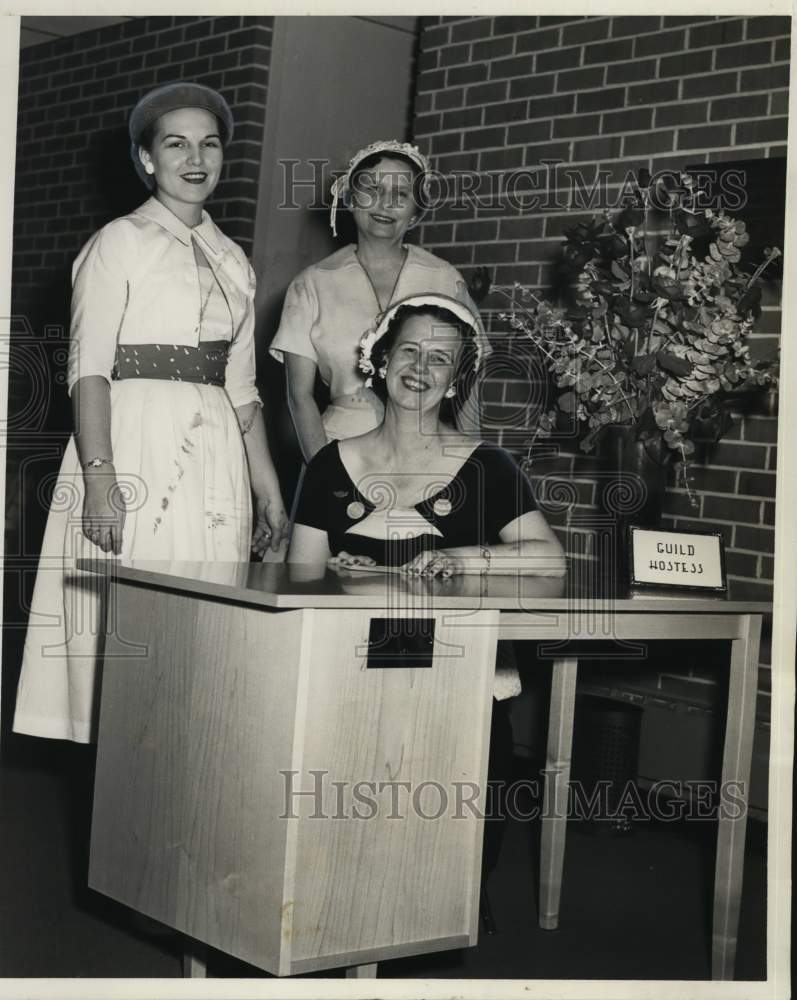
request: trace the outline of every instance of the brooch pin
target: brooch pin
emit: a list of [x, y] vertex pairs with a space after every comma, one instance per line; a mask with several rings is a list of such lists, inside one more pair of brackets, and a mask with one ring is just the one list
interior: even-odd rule
[[358, 520], [364, 515], [365, 511], [364, 505], [358, 501], [353, 501], [346, 507], [346, 512], [348, 517], [353, 520]]
[[433, 512], [438, 516], [443, 517], [447, 516], [451, 513], [452, 507], [451, 501], [445, 497], [440, 497], [433, 503]]

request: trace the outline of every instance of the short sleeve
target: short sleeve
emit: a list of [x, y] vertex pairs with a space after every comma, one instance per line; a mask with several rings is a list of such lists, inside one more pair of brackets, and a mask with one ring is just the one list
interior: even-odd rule
[[254, 302], [256, 282], [254, 271], [247, 261], [248, 287], [246, 309], [242, 320], [234, 335], [230, 346], [225, 376], [225, 388], [233, 406], [239, 407], [255, 402], [262, 404], [256, 385], [256, 365], [254, 332], [255, 320]]
[[538, 508], [536, 503], [530, 481], [512, 457], [504, 450], [495, 446], [477, 449], [483, 462], [480, 472], [485, 498], [485, 514], [484, 525], [490, 543], [495, 543], [501, 530], [522, 515]]
[[318, 357], [311, 339], [311, 330], [317, 321], [319, 312], [317, 295], [308, 274], [304, 271], [289, 285], [284, 302], [279, 327], [269, 349], [271, 355], [279, 362], [284, 362], [284, 353], [292, 353], [309, 359], [317, 364]]
[[332, 442], [320, 450], [313, 458], [306, 468], [302, 479], [294, 522], [329, 532], [330, 493], [333, 488], [333, 477], [337, 462], [337, 442]]
[[73, 286], [71, 310], [70, 345], [67, 378], [67, 385], [70, 395], [78, 379], [98, 375], [110, 382], [111, 372], [115, 361], [116, 347], [129, 298], [129, 272], [136, 258], [136, 252], [132, 229], [123, 220], [117, 220], [96, 233], [81, 251], [73, 267]]

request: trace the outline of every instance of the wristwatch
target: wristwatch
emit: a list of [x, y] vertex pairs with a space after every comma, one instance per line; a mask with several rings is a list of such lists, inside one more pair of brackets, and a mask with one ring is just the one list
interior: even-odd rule
[[95, 457], [83, 463], [83, 469], [98, 468], [105, 464], [113, 465], [113, 461], [111, 459], [99, 457]]

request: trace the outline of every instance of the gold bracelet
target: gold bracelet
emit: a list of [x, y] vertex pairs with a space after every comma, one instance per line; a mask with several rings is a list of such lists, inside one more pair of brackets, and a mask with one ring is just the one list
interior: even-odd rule
[[113, 465], [113, 460], [108, 458], [99, 457], [95, 457], [82, 464], [83, 469], [95, 468], [99, 468], [104, 464]]

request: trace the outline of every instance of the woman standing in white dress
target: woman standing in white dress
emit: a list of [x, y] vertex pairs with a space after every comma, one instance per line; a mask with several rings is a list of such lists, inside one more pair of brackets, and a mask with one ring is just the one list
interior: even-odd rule
[[[245, 562], [252, 546], [261, 556], [269, 545], [277, 550], [288, 525], [268, 447], [254, 375], [254, 275], [243, 251], [217, 228], [203, 207], [218, 182], [233, 124], [231, 111], [221, 95], [201, 85], [180, 82], [153, 90], [137, 104], [130, 118], [131, 153], [136, 170], [154, 194], [141, 208], [108, 224], [91, 238], [75, 261], [68, 380], [75, 424], [54, 491], [33, 597], [16, 706], [15, 732], [89, 743], [95, 726], [97, 666], [102, 634], [97, 578], [74, 569], [78, 557], [121, 557], [122, 561], [154, 559]], [[256, 502], [256, 526], [252, 534], [252, 492]]]

